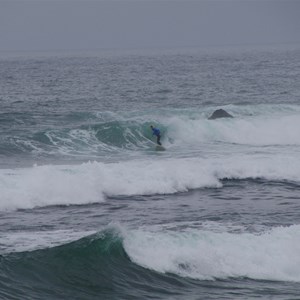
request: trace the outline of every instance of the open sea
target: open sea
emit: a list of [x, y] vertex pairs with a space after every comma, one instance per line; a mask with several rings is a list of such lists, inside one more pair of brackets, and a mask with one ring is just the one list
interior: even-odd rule
[[[300, 45], [284, 46], [123, 51], [28, 53], [0, 53], [0, 299], [14, 300], [39, 299], [206, 299], [300, 299]], [[160, 128], [165, 151], [157, 151], [150, 124]], [[213, 111], [222, 108], [234, 117], [208, 120]]]

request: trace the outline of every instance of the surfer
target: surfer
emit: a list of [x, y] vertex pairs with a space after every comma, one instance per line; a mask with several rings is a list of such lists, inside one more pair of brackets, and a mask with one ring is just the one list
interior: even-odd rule
[[160, 130], [159, 129], [154, 127], [151, 125], [150, 127], [152, 130], [153, 136], [154, 134], [157, 138], [157, 144], [161, 146], [160, 138], [161, 138]]

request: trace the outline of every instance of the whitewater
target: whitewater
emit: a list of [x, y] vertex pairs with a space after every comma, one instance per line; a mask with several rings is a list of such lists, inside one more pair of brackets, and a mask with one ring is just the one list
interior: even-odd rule
[[[250, 299], [255, 298], [298, 299], [300, 276], [299, 196], [300, 178], [300, 141], [299, 66], [300, 50], [295, 46], [247, 49], [193, 49], [134, 51], [127, 53], [104, 52], [61, 55], [57, 53], [0, 57], [1, 110], [0, 117], [0, 298], [7, 299]], [[158, 151], [149, 125], [160, 128], [165, 151]], [[208, 120], [214, 110], [222, 108], [234, 117]]]
[[[300, 123], [300, 106], [292, 105], [279, 105], [275, 106], [259, 105], [252, 110], [247, 106], [242, 108], [231, 106], [225, 108], [239, 116], [232, 119], [208, 120], [206, 112], [168, 111], [169, 117], [155, 120], [164, 129], [163, 143], [168, 149], [167, 153], [155, 152], [155, 145], [151, 139], [147, 118], [155, 119], [155, 116], [134, 117], [114, 116], [115, 121], [100, 119], [95, 128], [73, 129], [63, 133], [50, 130], [43, 133], [48, 139], [49, 143], [38, 139], [32, 151], [36, 155], [41, 153], [48, 156], [56, 154], [84, 157], [91, 155], [93, 160], [73, 165], [40, 165], [36, 162], [32, 167], [0, 170], [2, 198], [0, 209], [20, 209], [56, 205], [81, 204], [103, 202], [107, 197], [116, 196], [163, 194], [170, 194], [207, 187], [221, 188], [223, 179], [262, 179], [281, 181], [299, 182], [300, 176], [299, 150], [300, 136], [299, 129]], [[95, 151], [103, 151], [102, 155], [114, 156], [114, 160], [106, 161], [96, 160]], [[85, 152], [89, 151], [89, 154], [83, 153], [81, 142], [85, 142]], [[27, 137], [28, 144], [33, 145], [32, 137]], [[113, 133], [108, 137], [102, 128]], [[10, 148], [16, 147], [14, 139]], [[50, 143], [51, 149], [46, 148]], [[204, 150], [209, 149], [209, 154]]]

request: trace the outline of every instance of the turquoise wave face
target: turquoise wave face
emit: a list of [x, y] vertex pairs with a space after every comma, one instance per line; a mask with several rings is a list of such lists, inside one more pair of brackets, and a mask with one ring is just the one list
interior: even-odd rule
[[86, 296], [95, 296], [99, 293], [102, 294], [114, 292], [114, 285], [118, 283], [113, 281], [113, 277], [117, 281], [122, 281], [122, 276], [126, 276], [131, 263], [127, 257], [122, 246], [122, 241], [111, 232], [106, 232], [99, 236], [90, 236], [74, 242], [57, 247], [29, 252], [24, 252], [11, 254], [1, 257], [0, 294], [5, 294], [5, 290], [10, 286], [18, 286], [16, 290], [10, 289], [11, 297], [17, 298], [21, 299], [23, 295], [35, 293], [35, 298], [39, 298], [39, 293], [46, 295], [50, 298], [60, 298], [62, 294], [73, 299], [78, 297], [83, 299]]
[[170, 275], [163, 276], [155, 272], [143, 268], [130, 261], [124, 249], [122, 239], [115, 230], [107, 230], [98, 234], [86, 237], [71, 243], [56, 247], [28, 252], [12, 253], [0, 257], [0, 294], [3, 298], [20, 299], [29, 294], [31, 299], [58, 299], [62, 297], [70, 299], [99, 299], [99, 297], [120, 297], [124, 295], [133, 299], [138, 299], [141, 294], [151, 297], [156, 294], [171, 294], [170, 287], [177, 284], [179, 280]]
[[[108, 112], [103, 121], [103, 114], [96, 117], [92, 114], [87, 113], [67, 115], [65, 120], [58, 120], [56, 125], [53, 116], [41, 126], [34, 124], [26, 124], [28, 116], [23, 117], [18, 115], [20, 126], [15, 125], [14, 117], [10, 116], [9, 120], [2, 121], [7, 123], [7, 130], [0, 133], [0, 154], [7, 156], [25, 155], [38, 157], [60, 157], [67, 156], [71, 157], [89, 155], [103, 155], [111, 153], [117, 153], [121, 151], [131, 150], [135, 151], [141, 149], [149, 148], [155, 141], [149, 125], [153, 124], [160, 127], [161, 131], [165, 133], [167, 129], [165, 125], [152, 120], [152, 117], [148, 116], [149, 121], [136, 120], [134, 118], [118, 115], [112, 118]], [[13, 125], [14, 129], [8, 129]]]

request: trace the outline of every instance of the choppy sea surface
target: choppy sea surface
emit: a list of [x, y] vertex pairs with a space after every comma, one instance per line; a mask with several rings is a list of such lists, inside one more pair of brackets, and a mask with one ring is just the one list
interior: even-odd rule
[[[0, 54], [0, 299], [300, 299], [300, 45], [271, 47], [119, 51], [80, 53], [38, 53]], [[149, 125], [160, 127], [165, 151], [157, 151]], [[208, 120], [213, 111], [222, 108], [234, 117]]]

